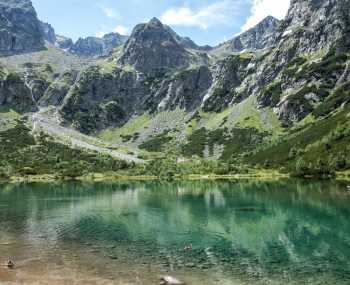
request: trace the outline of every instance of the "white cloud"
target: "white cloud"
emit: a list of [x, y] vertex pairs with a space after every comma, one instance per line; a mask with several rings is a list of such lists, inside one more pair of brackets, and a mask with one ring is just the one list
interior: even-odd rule
[[95, 36], [101, 38], [105, 35], [111, 32], [115, 32], [120, 34], [123, 35], [128, 35], [129, 33], [129, 29], [126, 27], [122, 25], [119, 25], [113, 29], [112, 29], [105, 25], [101, 25], [100, 28], [101, 29], [97, 32], [96, 32]]
[[108, 7], [106, 7], [102, 5], [97, 6], [100, 8], [106, 17], [113, 19], [120, 19], [120, 15], [113, 9]]
[[114, 32], [119, 33], [121, 35], [128, 35], [129, 33], [129, 29], [126, 27], [122, 25], [118, 25], [114, 30]]
[[278, 19], [282, 19], [286, 16], [288, 9], [290, 5], [290, 0], [251, 0], [252, 2], [251, 14], [244, 25], [242, 26], [241, 31], [242, 32], [246, 31], [256, 25], [266, 17], [269, 16], [273, 16]]
[[199, 8], [200, 9], [195, 10], [187, 6], [179, 7], [174, 7], [169, 9], [163, 13], [161, 17], [161, 21], [165, 24], [170, 25], [177, 26], [198, 27], [204, 29], [220, 24], [228, 24], [234, 20], [234, 16], [240, 11], [239, 5], [244, 2], [241, 0], [221, 0], [210, 5]]

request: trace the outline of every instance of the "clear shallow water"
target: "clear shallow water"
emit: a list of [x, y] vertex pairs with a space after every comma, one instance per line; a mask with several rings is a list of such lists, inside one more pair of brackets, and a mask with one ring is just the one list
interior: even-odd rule
[[[151, 182], [141, 183], [89, 184], [58, 184], [4, 185], [0, 186], [0, 262], [4, 263], [9, 256], [15, 259], [17, 265], [15, 271], [0, 267], [0, 284], [146, 284], [157, 284], [160, 276], [168, 274], [193, 284], [350, 284], [350, 195], [346, 190], [346, 185], [340, 183], [291, 181], [269, 183], [189, 182], [171, 184]], [[183, 250], [185, 246], [191, 244], [194, 248], [190, 251]]]

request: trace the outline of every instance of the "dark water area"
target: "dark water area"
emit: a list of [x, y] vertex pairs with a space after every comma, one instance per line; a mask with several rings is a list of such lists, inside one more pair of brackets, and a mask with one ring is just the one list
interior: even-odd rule
[[0, 266], [0, 284], [159, 284], [158, 278], [167, 274], [193, 284], [350, 284], [350, 194], [346, 189], [346, 185], [339, 182], [314, 182], [298, 180], [284, 180], [277, 182], [183, 182], [165, 183], [157, 182], [127, 183], [86, 183], [0, 185], [0, 263], [4, 264], [9, 256], [15, 260], [16, 266], [12, 271], [4, 266]]

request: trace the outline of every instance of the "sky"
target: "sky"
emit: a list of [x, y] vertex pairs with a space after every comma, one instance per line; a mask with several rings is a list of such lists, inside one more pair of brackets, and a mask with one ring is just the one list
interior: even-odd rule
[[155, 16], [165, 24], [171, 26], [180, 36], [188, 36], [200, 45], [215, 45], [230, 39], [235, 35], [247, 30], [269, 15], [281, 19], [285, 17], [291, 0], [168, 0], [164, 1], [158, 0], [41, 0], [32, 0], [34, 6], [40, 19], [51, 24], [54, 28], [57, 34], [66, 36], [76, 40], [80, 37], [95, 36], [102, 36], [107, 33], [114, 32], [127, 35], [131, 33], [136, 24], [147, 22]]

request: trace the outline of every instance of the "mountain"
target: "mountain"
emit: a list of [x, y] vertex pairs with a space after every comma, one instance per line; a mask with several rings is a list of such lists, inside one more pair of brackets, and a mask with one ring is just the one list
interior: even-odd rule
[[69, 38], [62, 36], [56, 34], [54, 28], [50, 24], [46, 23], [40, 22], [41, 32], [44, 39], [45, 40], [61, 49], [65, 50], [73, 54], [84, 57], [88, 57], [95, 58], [109, 56], [113, 49], [123, 44], [127, 41], [128, 37], [121, 35], [117, 33], [110, 33], [105, 35], [101, 38], [95, 37], [79, 38], [75, 43]]
[[204, 46], [198, 46], [193, 40], [188, 37], [182, 37], [177, 34], [171, 27], [165, 25], [165, 27], [172, 35], [177, 42], [185, 48], [188, 49], [200, 50], [204, 51], [208, 51], [212, 49], [212, 47], [208, 45]]
[[50, 24], [46, 23], [40, 21], [40, 24], [43, 36], [45, 40], [53, 44], [55, 44], [57, 40], [56, 34], [54, 29]]
[[245, 50], [253, 51], [262, 49], [269, 48], [274, 44], [274, 39], [277, 33], [277, 31], [281, 23], [282, 22], [272, 16], [268, 16], [254, 27], [245, 32], [222, 44], [215, 48], [213, 52], [216, 53], [222, 53], [226, 54], [234, 52], [241, 52]]
[[119, 46], [124, 44], [128, 38], [127, 36], [124, 36], [117, 33], [110, 33], [105, 35], [101, 38], [93, 37], [81, 38], [75, 43], [71, 46], [69, 50], [70, 52], [79, 56], [92, 57], [98, 57], [107, 56], [111, 53], [113, 49]]
[[154, 18], [146, 24], [140, 24], [135, 27], [123, 50], [123, 53], [119, 60], [120, 64], [125, 65], [127, 64], [132, 66], [137, 70], [147, 73], [152, 73], [163, 72], [171, 69], [182, 68], [188, 66], [189, 56], [184, 47], [174, 38], [172, 33], [156, 18]]
[[72, 47], [74, 43], [73, 43], [72, 39], [60, 35], [56, 35], [56, 39], [55, 44], [58, 48], [69, 51], [71, 47]]
[[8, 55], [10, 54], [28, 52], [43, 49], [44, 47], [44, 41], [41, 30], [41, 24], [34, 9], [30, 0], [0, 0], [0, 55]]
[[[113, 147], [125, 149], [130, 153], [141, 153], [149, 158], [162, 157], [166, 160], [169, 153], [188, 161], [217, 160], [226, 164], [222, 171], [234, 171], [232, 167], [246, 165], [262, 168], [281, 168], [288, 172], [296, 169], [324, 174], [332, 164], [344, 170], [350, 167], [345, 155], [349, 153], [350, 135], [348, 120], [350, 112], [350, 42], [349, 38], [350, 8], [348, 0], [321, 0], [313, 1], [293, 0], [286, 18], [281, 22], [269, 16], [255, 27], [214, 49], [198, 46], [190, 39], [179, 36], [170, 28], [155, 18], [147, 23], [137, 25], [125, 44], [116, 33], [100, 38], [82, 39], [72, 45], [70, 41], [59, 36], [53, 37], [53, 29], [47, 24], [41, 24], [41, 32], [45, 40], [56, 44], [60, 40], [74, 55], [60, 51], [71, 56], [62, 58], [68, 68], [60, 71], [57, 67], [57, 48], [24, 56], [4, 57], [0, 61], [4, 65], [1, 80], [0, 104], [4, 107], [14, 107], [19, 102], [24, 102], [16, 112], [50, 110], [44, 116], [42, 112], [34, 114], [34, 118], [40, 117], [42, 131], [52, 133], [59, 138], [62, 131], [62, 141], [71, 136], [73, 141], [89, 138], [81, 146], [97, 149], [104, 143], [113, 143]], [[96, 145], [90, 147], [89, 142], [96, 140], [96, 135], [101, 141]], [[69, 64], [73, 59], [83, 62], [77, 65]], [[44, 55], [51, 60], [39, 62]], [[111, 52], [119, 44], [119, 49]]]

